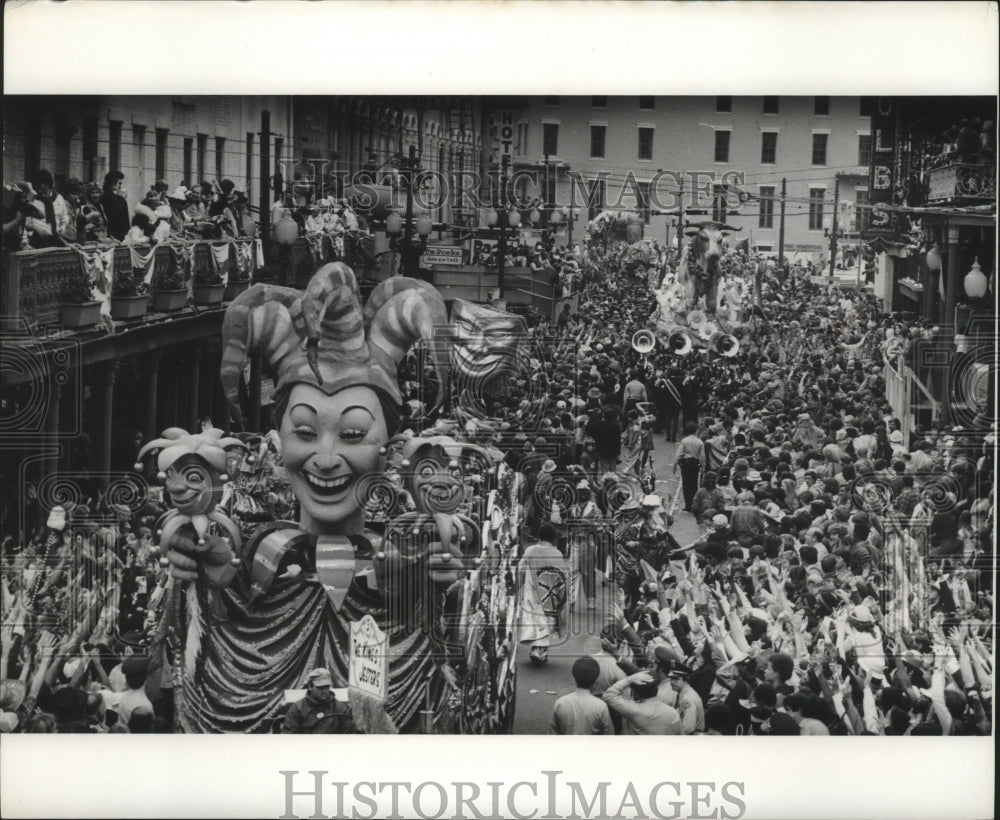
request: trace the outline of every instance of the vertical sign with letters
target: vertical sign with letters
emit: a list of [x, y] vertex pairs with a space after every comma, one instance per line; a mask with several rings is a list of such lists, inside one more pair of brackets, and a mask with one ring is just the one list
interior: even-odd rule
[[896, 135], [897, 114], [895, 101], [890, 97], [879, 97], [871, 119], [872, 142], [871, 161], [869, 172], [869, 202], [872, 207], [868, 228], [865, 232], [866, 237], [870, 239], [880, 236], [888, 237], [896, 234], [896, 220], [894, 212], [878, 207], [893, 204], [897, 180], [895, 171], [897, 150]]
[[494, 112], [492, 123], [493, 149], [497, 162], [504, 156], [512, 156], [514, 152], [515, 138], [515, 117], [513, 109], [501, 109]]

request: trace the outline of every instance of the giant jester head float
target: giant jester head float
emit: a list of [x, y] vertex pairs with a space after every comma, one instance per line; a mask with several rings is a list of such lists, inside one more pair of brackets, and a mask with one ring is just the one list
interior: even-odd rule
[[228, 307], [222, 329], [225, 345], [220, 378], [239, 419], [239, 380], [251, 352], [262, 351], [276, 377], [275, 405], [282, 459], [292, 490], [300, 503], [300, 527], [313, 534], [339, 535], [359, 532], [363, 528], [364, 506], [361, 478], [384, 469], [385, 445], [398, 418], [401, 401], [395, 368], [413, 345], [422, 339], [432, 343], [429, 351], [442, 385], [439, 401], [446, 395], [449, 370], [446, 347], [449, 330], [444, 302], [437, 290], [423, 281], [395, 276], [376, 287], [362, 311], [360, 292], [352, 269], [340, 262], [323, 265], [314, 275], [305, 291], [260, 284], [245, 291]]

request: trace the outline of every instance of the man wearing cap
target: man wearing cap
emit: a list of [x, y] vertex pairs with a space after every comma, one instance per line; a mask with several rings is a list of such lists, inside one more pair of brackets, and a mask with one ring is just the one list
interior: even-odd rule
[[662, 665], [666, 678], [674, 694], [676, 707], [681, 719], [682, 733], [688, 735], [705, 731], [704, 705], [701, 698], [689, 684], [690, 668], [683, 664], [675, 662], [669, 662]]
[[292, 704], [285, 716], [282, 728], [282, 733], [293, 734], [332, 734], [357, 733], [349, 705], [338, 700], [332, 690], [332, 677], [329, 671], [323, 668], [317, 668], [310, 671], [307, 676], [307, 690], [304, 697]]

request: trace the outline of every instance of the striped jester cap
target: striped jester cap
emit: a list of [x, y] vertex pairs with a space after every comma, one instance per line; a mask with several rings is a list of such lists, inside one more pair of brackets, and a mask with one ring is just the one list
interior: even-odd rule
[[261, 284], [251, 287], [234, 300], [227, 309], [222, 328], [224, 348], [221, 367], [222, 386], [240, 424], [239, 380], [251, 353], [263, 352], [277, 378], [277, 391], [301, 383], [312, 385], [331, 395], [351, 386], [366, 386], [382, 393], [399, 406], [401, 399], [395, 369], [411, 347], [420, 340], [435, 341], [429, 348], [442, 388], [439, 392], [439, 404], [447, 393], [448, 359], [447, 341], [450, 336], [444, 300], [434, 287], [423, 281], [405, 277], [393, 277], [377, 285], [362, 311], [359, 288], [353, 270], [341, 261], [324, 264], [314, 274], [304, 292], [285, 287]]

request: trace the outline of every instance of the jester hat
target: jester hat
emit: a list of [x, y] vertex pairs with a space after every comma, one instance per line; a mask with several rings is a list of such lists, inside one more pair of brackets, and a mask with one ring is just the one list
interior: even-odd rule
[[226, 395], [240, 423], [239, 380], [251, 353], [261, 351], [267, 359], [277, 379], [276, 390], [300, 383], [312, 385], [331, 395], [351, 386], [367, 386], [386, 396], [397, 405], [402, 403], [395, 370], [409, 349], [419, 340], [436, 341], [429, 349], [442, 387], [437, 401], [440, 405], [447, 392], [449, 329], [444, 301], [438, 291], [426, 282], [406, 277], [392, 277], [376, 287], [362, 311], [360, 291], [353, 270], [342, 262], [324, 264], [315, 272], [304, 293], [291, 288], [260, 284], [247, 289], [228, 306], [221, 332], [225, 344], [220, 374]]
[[160, 472], [164, 472], [183, 458], [186, 462], [192, 456], [196, 456], [220, 475], [225, 474], [227, 459], [226, 449], [232, 447], [248, 448], [242, 441], [233, 437], [226, 437], [223, 430], [216, 428], [208, 428], [197, 434], [193, 434], [179, 427], [165, 429], [159, 438], [146, 443], [138, 453], [135, 466], [136, 470], [142, 470], [142, 461], [146, 454], [154, 450], [160, 451], [157, 457], [157, 467]]

